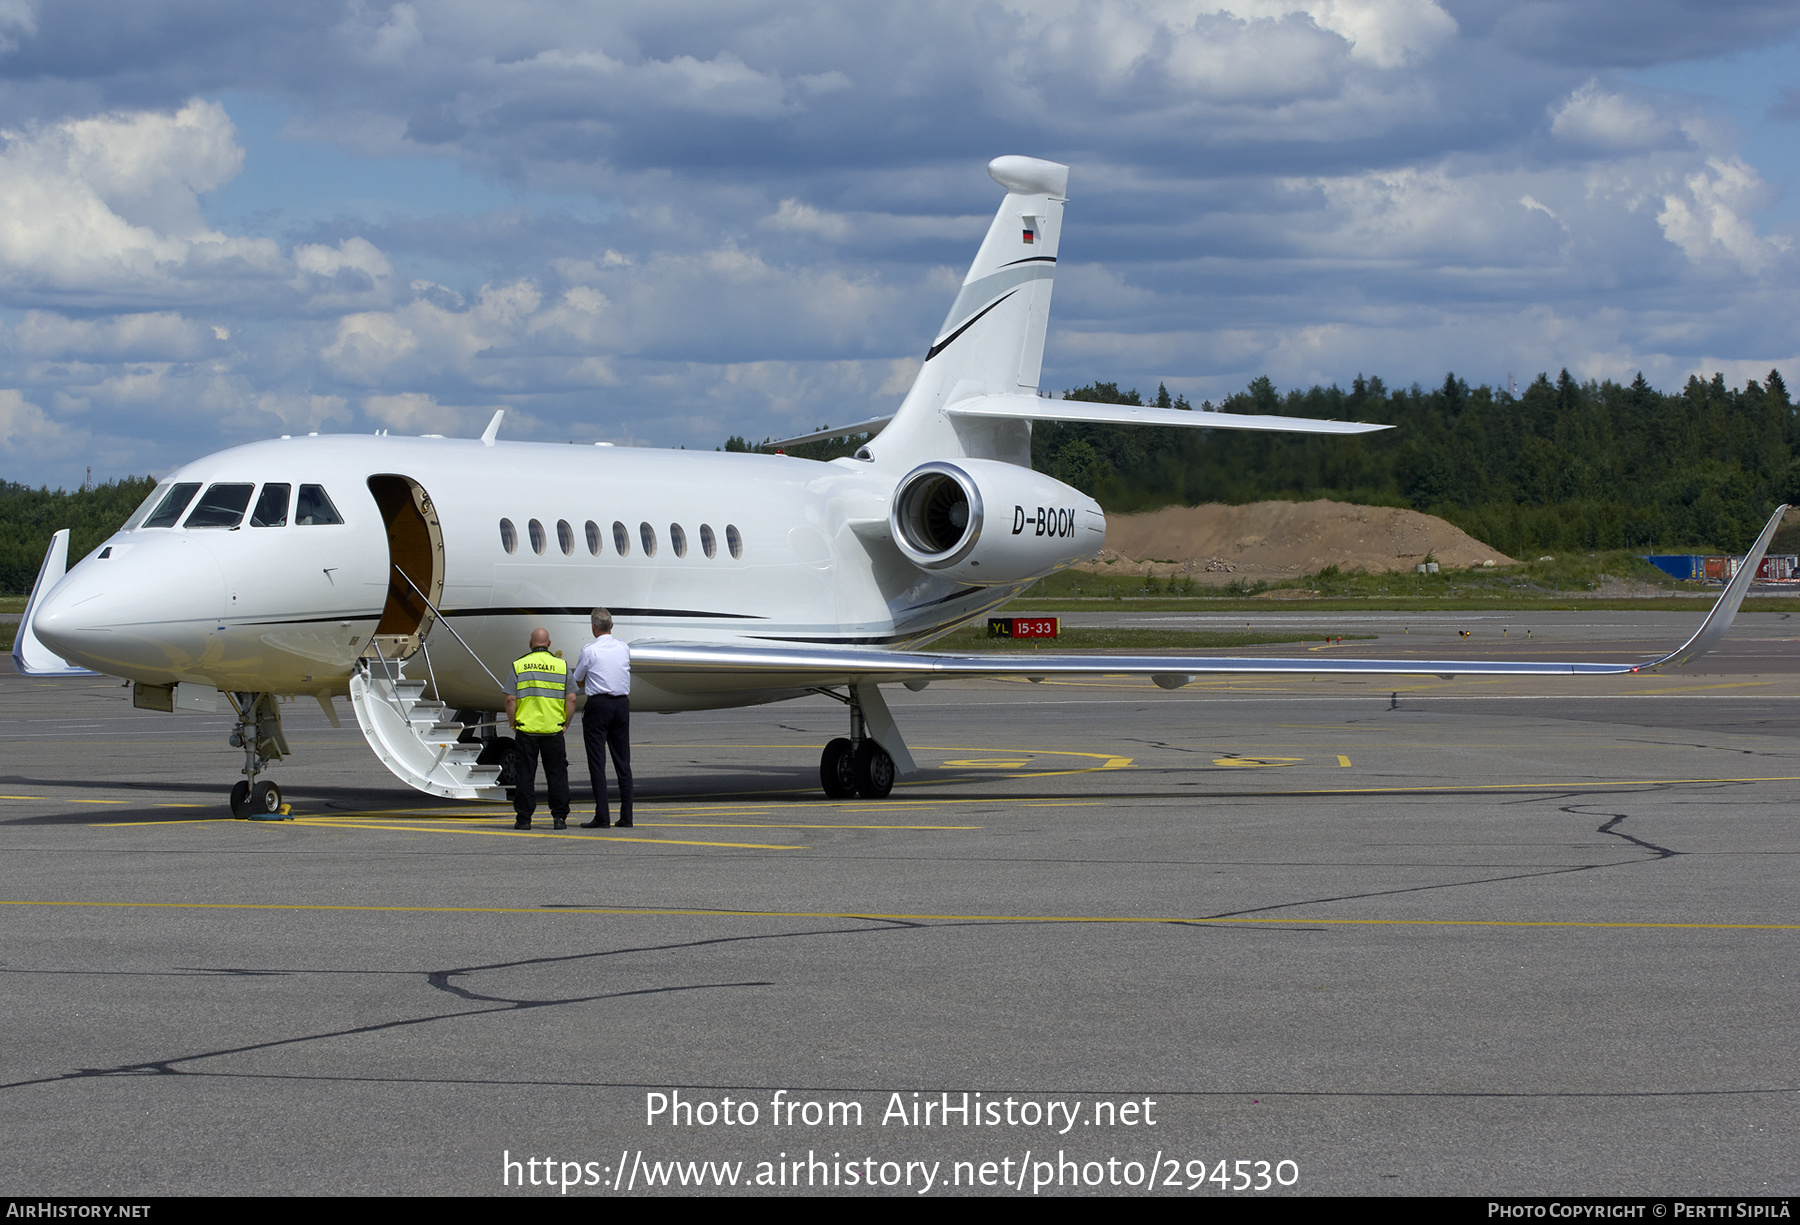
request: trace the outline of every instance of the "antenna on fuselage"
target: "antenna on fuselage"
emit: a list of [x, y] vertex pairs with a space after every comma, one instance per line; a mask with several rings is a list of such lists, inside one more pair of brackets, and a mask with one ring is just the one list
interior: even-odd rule
[[493, 446], [495, 442], [500, 425], [505, 413], [505, 408], [497, 410], [493, 417], [481, 436], [480, 441], [487, 446]]

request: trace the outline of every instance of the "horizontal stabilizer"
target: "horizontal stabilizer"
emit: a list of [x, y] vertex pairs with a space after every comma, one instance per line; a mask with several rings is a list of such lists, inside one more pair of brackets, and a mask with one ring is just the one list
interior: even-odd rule
[[887, 425], [892, 419], [892, 414], [845, 426], [824, 429], [803, 435], [773, 441], [770, 445], [782, 447], [829, 439], [876, 432]]
[[24, 675], [95, 675], [90, 670], [70, 665], [44, 645], [33, 631], [32, 622], [44, 599], [66, 574], [70, 531], [63, 528], [54, 534], [20, 621], [13, 644], [12, 655], [17, 670]]
[[1048, 399], [1027, 395], [986, 395], [958, 401], [944, 408], [948, 416], [1049, 421], [1094, 424], [1173, 426], [1177, 427], [1343, 435], [1361, 434], [1391, 429], [1391, 425], [1268, 415], [1255, 415]]

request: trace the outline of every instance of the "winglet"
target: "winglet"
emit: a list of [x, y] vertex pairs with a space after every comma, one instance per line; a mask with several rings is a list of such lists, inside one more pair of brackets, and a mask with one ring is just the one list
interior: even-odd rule
[[1644, 664], [1645, 669], [1672, 665], [1679, 666], [1698, 658], [1717, 645], [1731, 625], [1754, 579], [1769, 546], [1789, 506], [1783, 505], [1777, 508], [1744, 559], [1738, 572], [1731, 580], [1696, 633], [1683, 645], [1664, 657]]
[[481, 436], [481, 442], [485, 445], [490, 447], [494, 445], [500, 425], [505, 413], [505, 408], [497, 410]]
[[54, 534], [18, 626], [12, 649], [13, 660], [18, 671], [25, 675], [94, 675], [89, 669], [72, 666], [44, 646], [33, 631], [32, 623], [45, 598], [66, 574], [70, 529], [61, 529]]

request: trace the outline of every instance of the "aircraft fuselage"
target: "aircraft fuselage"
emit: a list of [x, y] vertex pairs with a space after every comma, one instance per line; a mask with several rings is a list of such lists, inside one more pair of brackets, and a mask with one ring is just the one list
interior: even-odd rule
[[[34, 619], [38, 636], [70, 662], [150, 685], [199, 684], [222, 690], [343, 695], [358, 658], [407, 653], [440, 610], [449, 627], [425, 634], [443, 700], [473, 710], [500, 707], [499, 677], [539, 624], [570, 654], [588, 638], [588, 610], [608, 606], [623, 639], [910, 647], [931, 641], [1006, 600], [1040, 576], [1098, 552], [1105, 528], [1097, 506], [1066, 486], [1067, 545], [1052, 565], [1016, 581], [978, 587], [921, 569], [892, 548], [884, 529], [899, 474], [850, 459], [825, 463], [779, 456], [407, 437], [331, 435], [285, 438], [233, 448], [190, 463], [168, 477], [123, 530], [70, 570]], [[665, 710], [745, 704], [791, 696], [791, 690], [670, 693], [642, 683], [633, 690], [634, 709]], [[187, 526], [209, 495], [246, 510], [231, 526]], [[199, 486], [172, 526], [145, 526], [168, 490]], [[1007, 506], [1008, 519], [1033, 514]]]

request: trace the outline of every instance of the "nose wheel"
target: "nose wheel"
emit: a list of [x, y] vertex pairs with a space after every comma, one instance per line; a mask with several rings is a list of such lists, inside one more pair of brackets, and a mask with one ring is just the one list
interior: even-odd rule
[[244, 778], [234, 785], [230, 794], [230, 807], [234, 818], [256, 820], [288, 820], [279, 787], [269, 780], [258, 780], [256, 776], [269, 765], [285, 756], [289, 750], [281, 725], [279, 707], [273, 694], [232, 692], [229, 697], [238, 717], [229, 739], [232, 746], [242, 748], [245, 756]]

